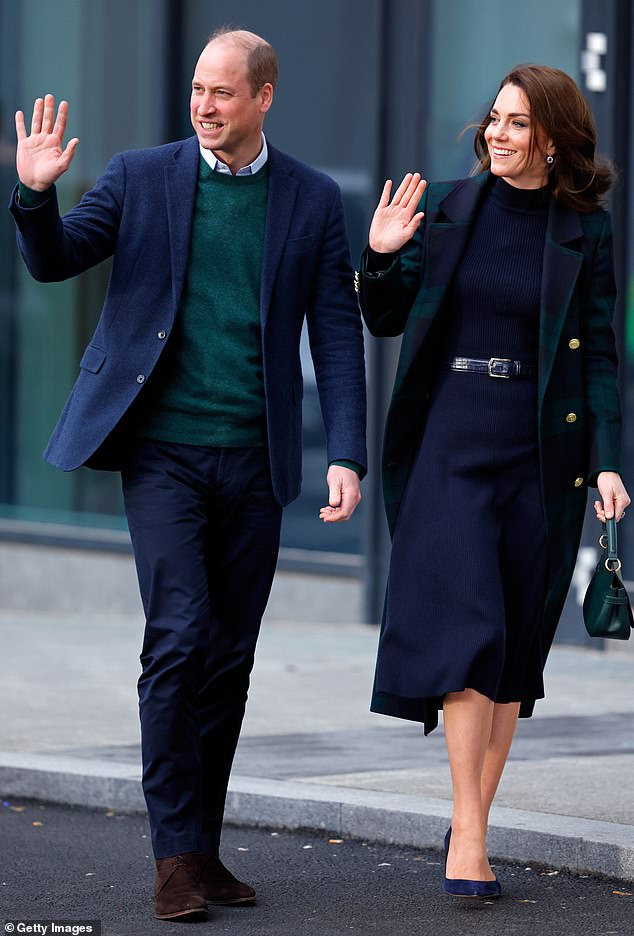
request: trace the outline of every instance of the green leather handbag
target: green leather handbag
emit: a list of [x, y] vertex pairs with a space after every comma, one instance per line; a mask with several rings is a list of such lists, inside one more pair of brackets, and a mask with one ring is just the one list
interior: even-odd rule
[[605, 530], [598, 542], [606, 552], [601, 556], [588, 586], [583, 604], [583, 613], [586, 630], [591, 637], [627, 640], [634, 625], [632, 610], [627, 592], [619, 575], [621, 563], [618, 557], [616, 520], [613, 518], [606, 521]]

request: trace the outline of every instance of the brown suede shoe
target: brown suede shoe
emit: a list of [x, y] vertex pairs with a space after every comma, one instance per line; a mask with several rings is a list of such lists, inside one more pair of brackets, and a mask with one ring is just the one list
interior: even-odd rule
[[157, 873], [155, 883], [155, 917], [161, 920], [173, 920], [192, 919], [206, 920], [208, 916], [207, 901], [201, 887], [198, 873], [199, 867], [198, 856], [190, 853], [156, 860]]
[[256, 901], [256, 894], [254, 889], [248, 885], [236, 879], [234, 875], [223, 865], [219, 858], [215, 858], [210, 856], [198, 855], [199, 863], [199, 878], [201, 889], [206, 899], [211, 903], [217, 905], [254, 905]]

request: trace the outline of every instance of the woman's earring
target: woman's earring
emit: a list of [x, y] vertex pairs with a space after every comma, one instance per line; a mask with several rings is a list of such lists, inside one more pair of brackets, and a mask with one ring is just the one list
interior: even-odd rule
[[552, 165], [554, 162], [554, 156], [550, 155], [549, 154], [546, 158], [546, 162], [550, 165]]

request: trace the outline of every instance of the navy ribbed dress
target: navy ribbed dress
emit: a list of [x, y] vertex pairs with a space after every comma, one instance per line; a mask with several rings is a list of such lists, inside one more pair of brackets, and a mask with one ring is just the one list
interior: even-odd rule
[[[439, 365], [425, 428], [396, 522], [387, 589], [385, 617], [379, 645], [372, 710], [424, 722], [426, 734], [435, 729], [445, 693], [472, 688], [498, 702], [522, 701], [522, 715], [530, 715], [535, 699], [543, 697], [541, 620], [547, 585], [546, 533], [539, 474], [537, 422], [537, 382], [536, 377], [492, 378], [482, 374], [454, 372]], [[444, 345], [439, 364], [455, 356], [486, 359], [497, 357], [537, 364], [542, 262], [548, 211], [549, 190], [519, 190], [498, 179], [485, 197], [441, 313]]]

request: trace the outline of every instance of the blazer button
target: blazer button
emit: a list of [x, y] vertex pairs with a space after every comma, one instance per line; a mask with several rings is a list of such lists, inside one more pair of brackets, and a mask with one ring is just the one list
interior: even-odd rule
[[162, 340], [164, 340], [166, 337], [166, 333], [164, 330], [160, 330], [162, 331], [159, 331], [157, 337]]
[[565, 418], [567, 423], [574, 423], [577, 418], [576, 413], [572, 412], [567, 414]]
[[136, 379], [137, 381], [137, 383], [142, 384], [145, 382], [145, 375], [141, 374], [139, 374]]
[[575, 338], [572, 338], [569, 342], [568, 344], [570, 349], [575, 350], [579, 348], [580, 347], [580, 343], [579, 339]]
[[581, 486], [584, 482], [584, 478], [582, 477], [577, 477], [574, 482], [574, 486], [577, 488]]

